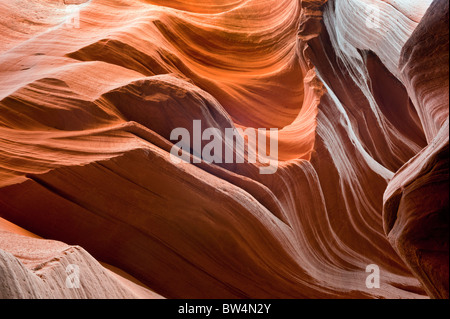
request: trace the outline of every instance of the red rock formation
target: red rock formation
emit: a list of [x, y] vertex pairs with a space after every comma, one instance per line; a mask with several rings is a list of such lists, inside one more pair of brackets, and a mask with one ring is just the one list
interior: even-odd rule
[[449, 4], [445, 1], [435, 1], [403, 49], [400, 67], [407, 88], [419, 116], [429, 144], [418, 155], [405, 164], [390, 183], [386, 192], [384, 213], [385, 229], [390, 241], [399, 254], [411, 268], [416, 276], [420, 279], [429, 295], [436, 298], [449, 298], [449, 270], [448, 266], [449, 256], [449, 150], [449, 67], [448, 63], [449, 57]]
[[[152, 292], [171, 298], [448, 298], [448, 216], [442, 213], [448, 203], [448, 166], [448, 137], [444, 130], [448, 122], [448, 66], [444, 60], [449, 33], [436, 37], [448, 23], [448, 7], [436, 0], [422, 20], [429, 4], [422, 1], [278, 0], [90, 1], [79, 4], [79, 21], [73, 26], [74, 13], [61, 1], [23, 1], [23, 6], [0, 3], [4, 23], [0, 29], [6, 40], [0, 46], [0, 216], [48, 240], [31, 240], [4, 232], [0, 244], [2, 271], [3, 296], [11, 298], [159, 297]], [[192, 132], [193, 120], [224, 132], [226, 128], [279, 128], [279, 170], [273, 175], [260, 175], [260, 164], [173, 163], [170, 158], [172, 129], [182, 127]], [[44, 259], [58, 258], [59, 268], [74, 260], [61, 258], [61, 250], [70, 249], [95, 283], [70, 295], [63, 289], [64, 271], [46, 272], [49, 281], [42, 283], [13, 247], [15, 242]], [[374, 264], [381, 268], [381, 288], [366, 287], [366, 266]], [[370, 11], [361, 15], [356, 9], [368, 4], [381, 7], [377, 29], [369, 28]], [[112, 277], [92, 258], [126, 271]], [[103, 278], [111, 282], [110, 296], [94, 284]], [[31, 289], [30, 295], [22, 295], [20, 286], [14, 286], [22, 277]], [[141, 282], [138, 287], [123, 278], [129, 274]], [[44, 293], [46, 283], [56, 288], [54, 296]], [[447, 20], [438, 19], [437, 14], [447, 14]]]
[[[101, 299], [110, 298], [132, 299], [141, 298], [161, 298], [133, 278], [116, 268], [106, 265], [102, 266], [80, 246], [69, 246], [60, 242], [45, 240], [23, 229], [0, 218], [0, 276], [1, 280], [0, 299], [23, 298], [44, 299], [91, 298]], [[77, 274], [77, 279], [70, 277]], [[76, 270], [69, 267], [78, 267]]]

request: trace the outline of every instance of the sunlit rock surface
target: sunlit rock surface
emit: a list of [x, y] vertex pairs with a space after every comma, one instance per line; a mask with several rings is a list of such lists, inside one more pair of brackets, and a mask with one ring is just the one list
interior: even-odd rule
[[[104, 0], [76, 1], [18, 0], [0, 2], [0, 149], [0, 215], [3, 219], [0, 235], [0, 297], [7, 298], [263, 298], [448, 298], [448, 1], [314, 0], [201, 0], [165, 1]], [[176, 127], [193, 131], [193, 120], [201, 120], [204, 128], [278, 129], [278, 171], [270, 175], [260, 174], [260, 164], [173, 163], [171, 133]], [[76, 264], [89, 279], [81, 288], [66, 290], [67, 265]], [[380, 270], [380, 288], [367, 287], [367, 265], [377, 265]]]

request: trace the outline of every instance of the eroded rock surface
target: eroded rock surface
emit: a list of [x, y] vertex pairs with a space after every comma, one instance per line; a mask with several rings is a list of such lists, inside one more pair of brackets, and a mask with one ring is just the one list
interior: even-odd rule
[[[7, 298], [247, 298], [448, 298], [448, 1], [314, 0], [203, 0], [164, 1], [104, 0], [80, 1], [67, 9], [67, 1], [22, 0], [0, 3], [2, 41], [0, 45], [0, 216], [31, 233], [13, 234], [15, 225], [0, 234], [0, 296]], [[181, 127], [193, 132], [193, 120], [201, 120], [204, 127], [224, 131], [228, 128], [278, 128], [278, 172], [270, 175], [260, 175], [260, 164], [173, 163], [170, 156], [172, 130]], [[91, 280], [81, 291], [65, 291], [66, 264], [77, 263]], [[377, 265], [381, 271], [380, 289], [367, 287], [367, 265]], [[53, 267], [35, 268], [32, 257]], [[109, 273], [98, 261], [117, 271]], [[43, 238], [31, 239], [33, 233]]]

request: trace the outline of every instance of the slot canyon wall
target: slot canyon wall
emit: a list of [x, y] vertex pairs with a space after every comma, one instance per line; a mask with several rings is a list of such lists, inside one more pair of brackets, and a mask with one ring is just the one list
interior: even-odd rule
[[[0, 48], [0, 298], [449, 298], [448, 168], [449, 116], [449, 35], [449, 3], [445, 0], [178, 0], [0, 0]], [[173, 163], [171, 131], [182, 127], [193, 133], [193, 120], [201, 120], [203, 126], [224, 131], [228, 128], [278, 128], [278, 170], [273, 174], [260, 174], [261, 163]], [[380, 270], [380, 288], [367, 287], [367, 265], [377, 265]], [[67, 266], [79, 266], [80, 288], [67, 287]], [[226, 139], [220, 140], [225, 149], [231, 147]]]

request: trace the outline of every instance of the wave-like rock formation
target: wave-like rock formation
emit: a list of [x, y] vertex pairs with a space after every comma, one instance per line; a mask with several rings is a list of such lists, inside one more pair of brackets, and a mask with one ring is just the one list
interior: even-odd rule
[[[0, 225], [0, 298], [229, 298], [448, 298], [448, 109], [448, 2], [444, 0], [411, 1], [387, 0], [180, 0], [100, 0], [78, 1], [24, 0], [0, 3], [0, 32], [4, 40], [0, 44], [0, 217], [6, 219]], [[276, 140], [268, 137], [269, 143], [278, 143], [278, 170], [273, 174], [260, 174], [261, 163], [212, 163], [197, 159], [207, 141], [185, 153], [192, 163], [171, 161], [172, 130], [183, 127], [195, 136], [195, 120], [201, 120], [203, 128], [279, 129]], [[75, 289], [66, 287], [67, 265], [78, 264], [83, 285]], [[367, 285], [369, 264], [380, 268], [380, 288]], [[255, 146], [247, 139], [245, 158], [250, 158]], [[219, 140], [225, 150], [236, 152], [222, 135]]]
[[7, 299], [44, 299], [54, 298], [59, 299], [81, 298], [100, 299], [160, 299], [161, 297], [154, 293], [135, 279], [109, 265], [101, 264], [97, 261], [82, 248], [78, 246], [69, 246], [60, 242], [43, 239], [7, 221], [0, 219], [0, 274], [2, 279], [0, 288], [0, 299]]

